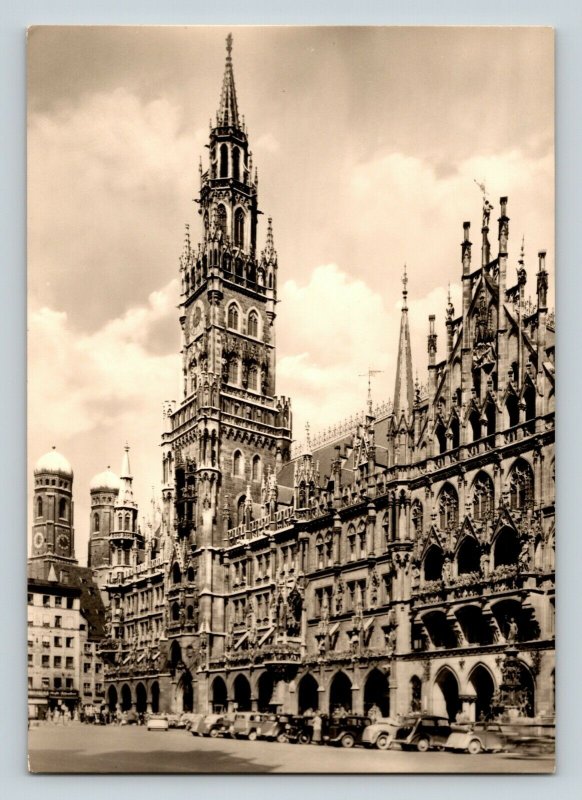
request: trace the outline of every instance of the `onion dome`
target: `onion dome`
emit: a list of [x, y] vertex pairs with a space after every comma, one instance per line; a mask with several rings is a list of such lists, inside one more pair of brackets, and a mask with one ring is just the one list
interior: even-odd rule
[[72, 480], [73, 476], [73, 471], [71, 465], [67, 459], [53, 447], [52, 450], [48, 452], [39, 458], [34, 468], [34, 474], [53, 474], [62, 476]]
[[120, 487], [120, 479], [108, 466], [106, 470], [94, 476], [90, 482], [89, 486], [90, 492], [104, 491], [113, 492], [117, 492]]

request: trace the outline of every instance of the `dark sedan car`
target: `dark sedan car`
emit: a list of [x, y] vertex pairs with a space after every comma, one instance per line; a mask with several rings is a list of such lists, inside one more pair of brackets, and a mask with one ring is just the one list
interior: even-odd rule
[[364, 730], [371, 724], [371, 720], [368, 716], [352, 715], [348, 715], [344, 717], [332, 717], [323, 728], [323, 740], [328, 744], [341, 746], [347, 748], [351, 748], [356, 744], [360, 744]]

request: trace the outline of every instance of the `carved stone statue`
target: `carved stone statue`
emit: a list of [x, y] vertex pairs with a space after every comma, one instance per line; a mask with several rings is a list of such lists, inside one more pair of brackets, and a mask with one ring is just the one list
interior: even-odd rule
[[506, 640], [508, 645], [513, 645], [517, 640], [518, 632], [519, 632], [517, 624], [515, 618], [512, 618], [509, 623], [508, 630]]

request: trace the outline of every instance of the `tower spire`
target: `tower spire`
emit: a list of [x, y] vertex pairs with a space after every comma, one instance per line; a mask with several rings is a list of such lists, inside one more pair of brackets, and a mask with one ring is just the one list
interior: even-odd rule
[[233, 38], [230, 32], [226, 39], [226, 58], [225, 69], [221, 93], [220, 104], [217, 114], [217, 127], [239, 127], [239, 120], [232, 61], [232, 46]]
[[395, 386], [394, 399], [394, 413], [397, 417], [402, 412], [408, 413], [413, 406], [414, 398], [414, 390], [412, 368], [412, 362], [407, 300], [408, 292], [407, 288], [408, 280], [405, 264], [402, 279], [403, 288], [402, 293], [403, 302], [402, 307]]

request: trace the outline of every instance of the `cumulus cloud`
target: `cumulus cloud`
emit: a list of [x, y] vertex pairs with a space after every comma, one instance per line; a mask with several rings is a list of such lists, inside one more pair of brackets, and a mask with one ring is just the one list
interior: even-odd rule
[[53, 444], [69, 458], [75, 471], [75, 487], [77, 542], [78, 555], [84, 560], [86, 552], [88, 509], [88, 484], [92, 475], [109, 465], [118, 470], [125, 441], [130, 443], [137, 498], [142, 510], [146, 510], [152, 484], [159, 484], [159, 440], [162, 401], [177, 394], [180, 367], [177, 352], [162, 355], [151, 351], [147, 345], [151, 330], [169, 317], [176, 326], [175, 309], [178, 293], [177, 281], [173, 280], [162, 289], [151, 294], [146, 305], [129, 308], [121, 317], [109, 321], [94, 333], [81, 333], [73, 327], [66, 313], [43, 307], [31, 310], [29, 317], [29, 408], [29, 475], [37, 458]]

